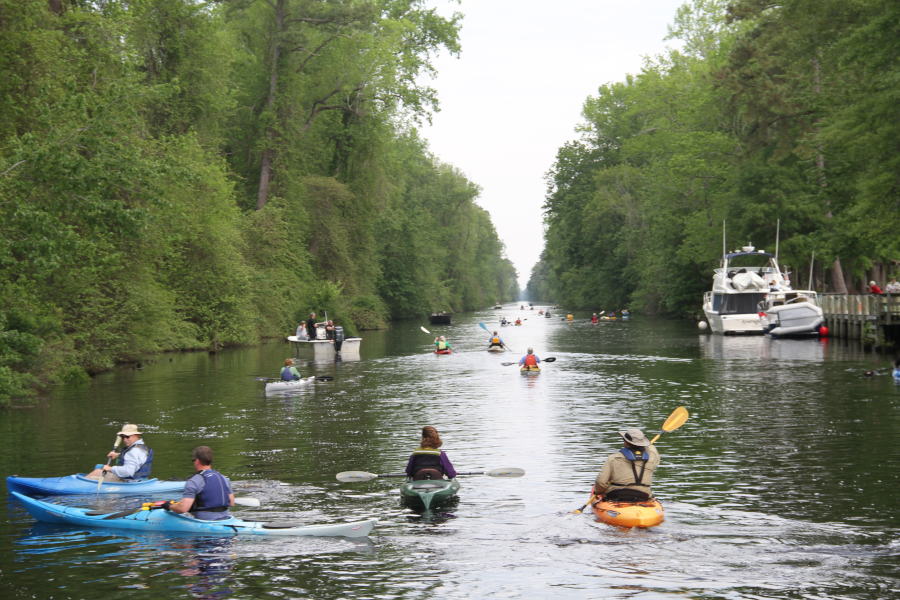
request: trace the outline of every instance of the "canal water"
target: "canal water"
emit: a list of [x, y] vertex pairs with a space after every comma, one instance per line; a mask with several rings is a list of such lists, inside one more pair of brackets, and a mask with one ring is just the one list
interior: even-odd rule
[[[457, 315], [451, 327], [404, 321], [383, 332], [364, 332], [360, 359], [301, 364], [301, 372], [335, 377], [295, 392], [266, 395], [254, 376], [274, 376], [291, 350], [282, 342], [214, 354], [191, 353], [160, 356], [138, 369], [122, 369], [96, 377], [88, 386], [52, 389], [35, 407], [0, 410], [0, 473], [42, 477], [88, 471], [104, 459], [122, 423], [138, 423], [155, 455], [153, 474], [161, 478], [191, 475], [190, 451], [199, 444], [213, 447], [216, 467], [234, 481], [237, 495], [260, 499], [260, 509], [236, 508], [239, 516], [310, 524], [376, 518], [380, 523], [370, 538], [218, 538], [81, 529], [37, 523], [9, 496], [0, 519], [0, 593], [6, 598], [305, 598], [316, 599], [417, 598], [900, 598], [900, 517], [897, 513], [900, 415], [900, 390], [889, 374], [865, 378], [865, 370], [889, 370], [889, 360], [837, 341], [726, 338], [699, 332], [693, 324], [634, 319], [590, 325], [588, 313], [576, 313], [574, 323], [510, 308]], [[653, 488], [665, 507], [665, 523], [652, 529], [624, 531], [569, 512], [587, 502], [592, 481], [605, 457], [621, 445], [616, 431], [636, 426], [653, 436], [674, 408], [684, 405], [692, 415], [681, 429], [658, 440], [662, 461]], [[424, 424], [436, 426], [455, 468], [466, 471], [518, 466], [528, 473], [518, 480], [466, 475], [456, 503], [423, 515], [400, 504], [397, 478], [345, 485], [334, 474], [347, 470], [401, 472]], [[487, 336], [477, 323], [494, 328], [500, 315], [528, 317], [523, 326], [501, 328], [501, 336], [516, 351], [503, 355], [486, 354]], [[517, 361], [530, 345], [539, 356], [558, 358], [538, 375], [524, 375], [502, 362]], [[144, 499], [86, 496], [57, 499], [68, 504], [105, 508], [129, 507]], [[437, 357], [422, 325], [447, 336], [455, 354]]]

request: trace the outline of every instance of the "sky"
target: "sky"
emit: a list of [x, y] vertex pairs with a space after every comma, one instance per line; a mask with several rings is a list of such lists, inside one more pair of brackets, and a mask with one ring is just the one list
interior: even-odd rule
[[494, 224], [518, 272], [520, 288], [524, 288], [543, 248], [543, 205], [546, 193], [545, 173], [551, 168], [558, 148], [578, 136], [574, 129], [581, 120], [582, 103], [604, 83], [622, 81], [628, 73], [639, 73], [644, 56], [661, 54], [667, 45], [678, 46], [678, 41], [663, 42], [676, 10], [686, 0], [557, 0], [553, 2], [530, 0], [464, 0], [460, 3], [436, 0], [433, 5], [445, 16], [457, 9], [465, 15], [461, 33], [462, 52], [458, 59], [444, 52], [433, 61], [440, 74], [428, 84], [437, 89], [441, 110], [421, 131], [435, 156], [463, 171], [469, 179], [484, 188], [478, 203], [490, 213]]

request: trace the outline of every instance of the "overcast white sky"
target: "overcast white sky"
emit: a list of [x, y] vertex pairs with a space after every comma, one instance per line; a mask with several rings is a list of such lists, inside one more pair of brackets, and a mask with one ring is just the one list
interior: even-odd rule
[[453, 164], [484, 189], [479, 204], [488, 210], [519, 274], [520, 287], [524, 288], [543, 247], [542, 212], [546, 188], [543, 177], [553, 163], [558, 147], [577, 137], [574, 128], [580, 121], [581, 104], [604, 83], [623, 80], [627, 73], [638, 73], [645, 55], [656, 55], [679, 42], [663, 42], [669, 24], [682, 0], [558, 0], [551, 2], [532, 0], [463, 0], [462, 5], [436, 0], [434, 5], [445, 15], [456, 9], [465, 14], [461, 35], [462, 51], [459, 60], [443, 54], [434, 61], [440, 75], [430, 84], [438, 91], [441, 107], [431, 126], [422, 128], [422, 135], [430, 141], [431, 149], [442, 161]]

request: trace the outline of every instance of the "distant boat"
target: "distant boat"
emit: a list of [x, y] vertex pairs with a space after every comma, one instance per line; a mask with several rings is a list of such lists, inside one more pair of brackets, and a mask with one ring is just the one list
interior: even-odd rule
[[452, 315], [448, 314], [442, 314], [438, 315], [433, 315], [429, 316], [429, 321], [431, 325], [450, 325]]

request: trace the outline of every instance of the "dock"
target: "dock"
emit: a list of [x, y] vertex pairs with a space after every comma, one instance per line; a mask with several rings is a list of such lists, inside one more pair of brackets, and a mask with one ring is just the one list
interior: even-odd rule
[[829, 331], [829, 337], [844, 339], [859, 339], [865, 343], [880, 347], [888, 343], [900, 342], [900, 294], [837, 294], [828, 293], [819, 295], [820, 305], [824, 313], [825, 325]]

